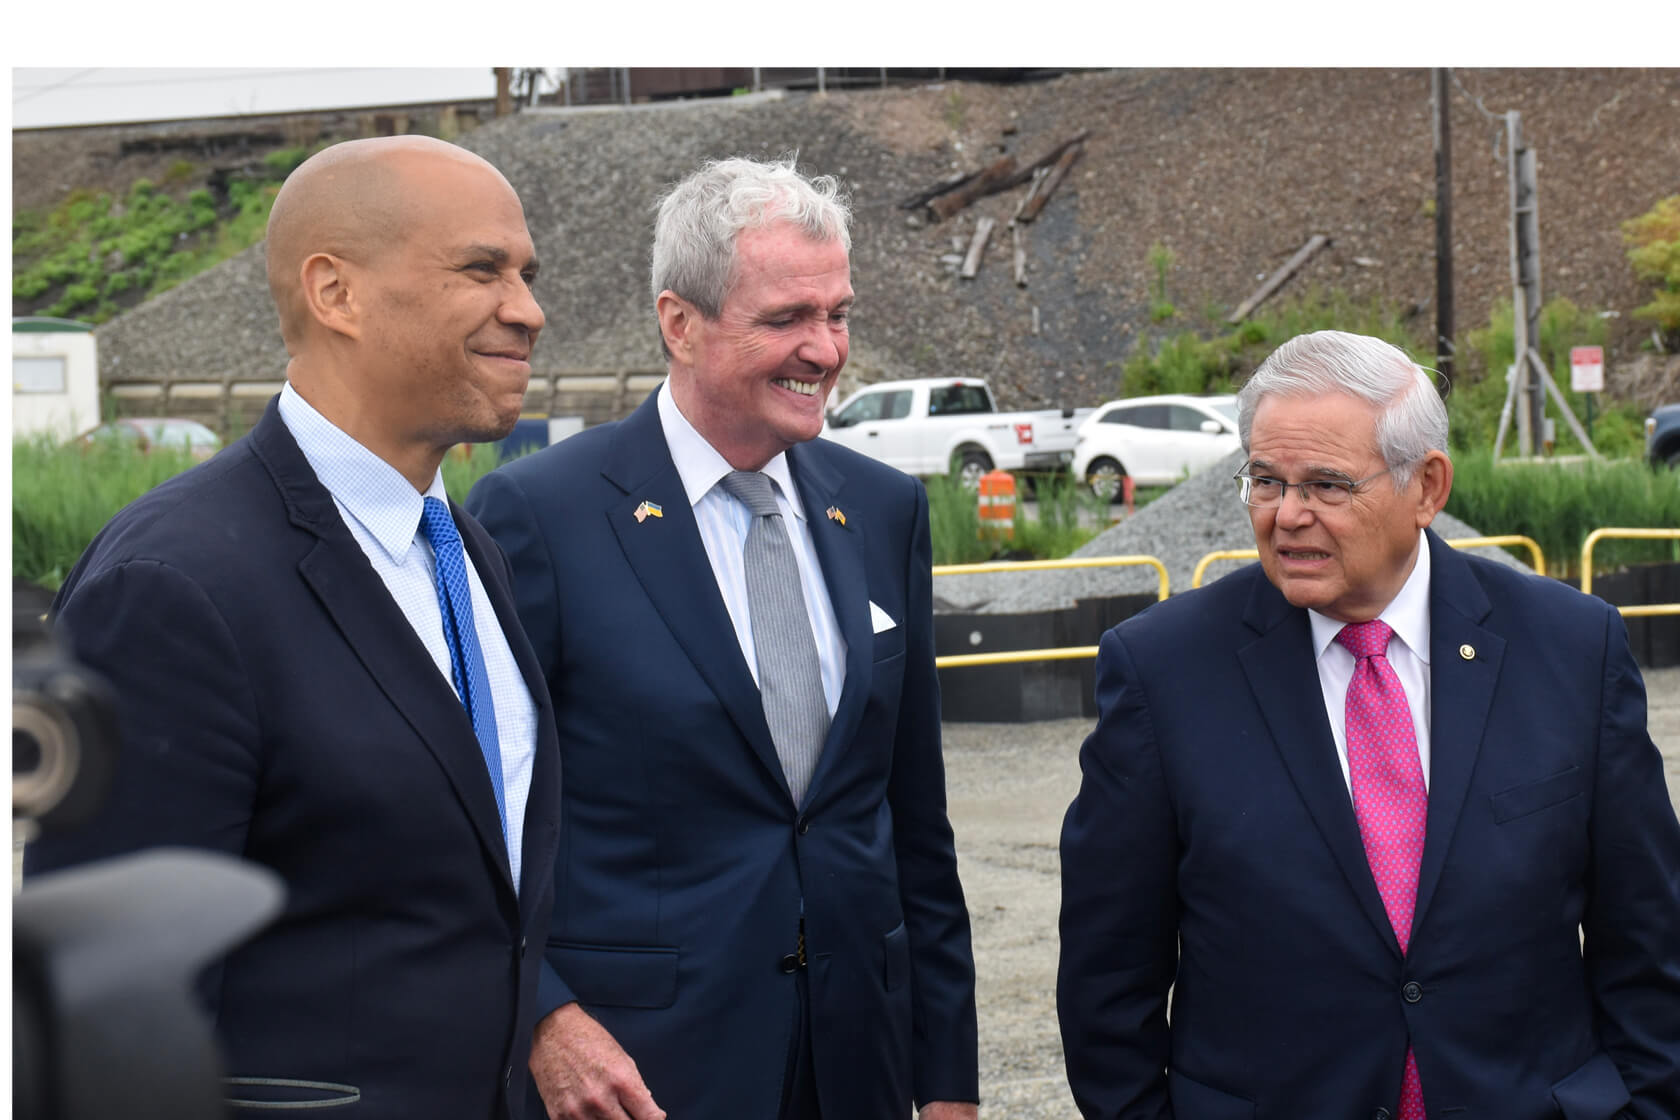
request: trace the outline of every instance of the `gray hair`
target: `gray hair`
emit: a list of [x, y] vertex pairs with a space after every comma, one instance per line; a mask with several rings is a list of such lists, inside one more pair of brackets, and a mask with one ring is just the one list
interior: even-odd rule
[[[735, 281], [736, 243], [740, 231], [787, 221], [818, 242], [836, 240], [850, 252], [850, 201], [832, 175], [805, 177], [796, 169], [794, 155], [777, 161], [763, 162], [741, 157], [710, 161], [671, 188], [658, 203], [651, 267], [651, 294], [655, 300], [667, 289], [696, 306], [707, 319], [716, 319]], [[661, 352], [669, 356], [661, 336]]]
[[1380, 409], [1376, 426], [1377, 448], [1397, 490], [1408, 485], [1418, 464], [1430, 450], [1447, 450], [1448, 420], [1445, 405], [1429, 374], [1397, 347], [1378, 338], [1332, 330], [1323, 330], [1294, 337], [1277, 348], [1245, 383], [1238, 395], [1238, 425], [1243, 452], [1248, 453], [1254, 415], [1261, 399], [1272, 395], [1295, 398], [1343, 393], [1368, 402]]

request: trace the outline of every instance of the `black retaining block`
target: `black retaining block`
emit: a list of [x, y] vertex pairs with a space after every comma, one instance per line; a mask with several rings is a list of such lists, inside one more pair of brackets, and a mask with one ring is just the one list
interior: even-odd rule
[[[1603, 576], [1593, 576], [1592, 593], [1617, 606], [1680, 602], [1680, 563], [1629, 566]], [[1663, 668], [1680, 665], [1680, 615], [1625, 618], [1631, 647], [1637, 662], [1644, 669]]]
[[[1094, 658], [946, 668], [938, 670], [943, 720], [970, 722], [1019, 722], [1096, 716], [1094, 693]], [[936, 654], [945, 655], [1095, 645], [1106, 630], [1158, 600], [1152, 593], [1081, 600], [1075, 606], [1051, 611], [1016, 614], [941, 613], [934, 616]]]

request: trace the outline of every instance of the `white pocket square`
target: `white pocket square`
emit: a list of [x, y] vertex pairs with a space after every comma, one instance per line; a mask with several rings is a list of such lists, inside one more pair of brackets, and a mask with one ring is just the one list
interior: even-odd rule
[[872, 628], [872, 633], [878, 634], [894, 628], [897, 624], [882, 608], [871, 600], [869, 604], [871, 614]]

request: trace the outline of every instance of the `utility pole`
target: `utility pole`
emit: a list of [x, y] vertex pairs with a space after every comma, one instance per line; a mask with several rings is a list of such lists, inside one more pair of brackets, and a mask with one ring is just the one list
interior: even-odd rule
[[1447, 84], [1449, 71], [1439, 67], [1432, 71], [1432, 89], [1436, 191], [1436, 302], [1437, 312], [1436, 369], [1451, 385], [1455, 372], [1455, 325], [1454, 321], [1451, 162], [1448, 96]]
[[512, 114], [512, 95], [511, 91], [512, 81], [511, 68], [501, 67], [495, 67], [493, 71], [496, 83], [495, 118], [501, 118]]
[[1541, 307], [1537, 176], [1537, 153], [1521, 141], [1520, 113], [1513, 110], [1506, 113], [1510, 189], [1513, 302], [1513, 363], [1494, 447], [1494, 458], [1498, 460], [1508, 424], [1514, 411], [1517, 423], [1520, 456], [1532, 456], [1549, 447], [1546, 430], [1545, 400], [1548, 390], [1578, 440], [1592, 458], [1601, 458], [1539, 355], [1539, 322]]

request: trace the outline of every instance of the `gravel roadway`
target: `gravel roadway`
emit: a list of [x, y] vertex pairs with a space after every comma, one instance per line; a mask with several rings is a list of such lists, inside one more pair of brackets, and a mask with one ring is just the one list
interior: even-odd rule
[[[944, 737], [951, 814], [974, 931], [978, 981], [982, 1113], [1010, 1120], [1077, 1117], [1063, 1071], [1054, 1000], [1059, 895], [1057, 845], [1061, 819], [1078, 786], [1077, 751], [1093, 720], [1067, 719], [1024, 724], [946, 723]], [[1664, 756], [1669, 791], [1680, 813], [1680, 666], [1645, 673], [1650, 703], [1649, 730]]]

